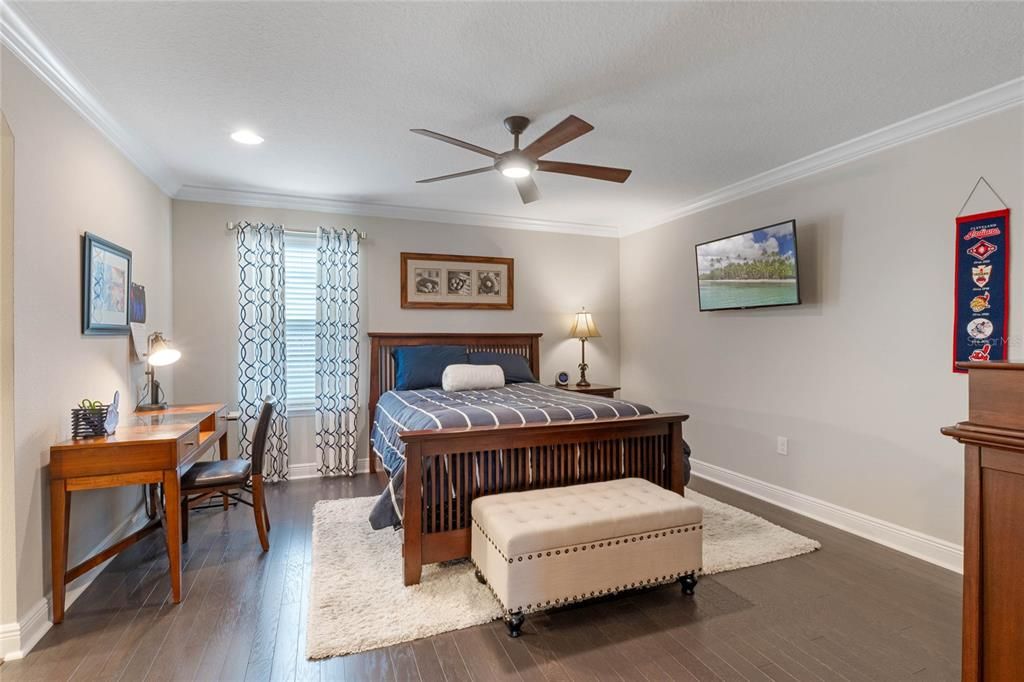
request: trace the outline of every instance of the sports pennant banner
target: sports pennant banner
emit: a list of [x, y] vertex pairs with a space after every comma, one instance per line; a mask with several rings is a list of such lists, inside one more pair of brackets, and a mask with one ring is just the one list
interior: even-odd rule
[[956, 269], [953, 362], [953, 372], [962, 373], [966, 371], [956, 367], [956, 362], [979, 362], [1007, 360], [1009, 301], [1009, 209], [959, 217], [956, 220]]

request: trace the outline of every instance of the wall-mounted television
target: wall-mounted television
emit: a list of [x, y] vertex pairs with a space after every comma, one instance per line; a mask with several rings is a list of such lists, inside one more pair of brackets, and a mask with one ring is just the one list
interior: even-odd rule
[[696, 245], [699, 307], [701, 311], [744, 309], [796, 305], [800, 304], [797, 255], [796, 223], [794, 219]]

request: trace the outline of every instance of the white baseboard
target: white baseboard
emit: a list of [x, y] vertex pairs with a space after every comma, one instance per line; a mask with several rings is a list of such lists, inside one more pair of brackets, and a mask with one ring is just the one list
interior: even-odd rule
[[[297, 480], [320, 477], [320, 475], [317, 470], [318, 465], [315, 461], [308, 463], [302, 463], [290, 464], [288, 471], [289, 480]], [[358, 459], [356, 465], [356, 471], [361, 474], [369, 472], [369, 464], [368, 459]]]
[[963, 573], [963, 550], [962, 546], [837, 505], [738, 473], [722, 467], [691, 458], [692, 473], [696, 476], [741, 492], [880, 544], [958, 573]]
[[0, 651], [4, 660], [15, 660], [23, 658], [35, 645], [49, 629], [52, 625], [49, 619], [50, 607], [50, 596], [39, 600], [21, 621], [0, 626]]
[[[20, 651], [21, 633], [20, 623], [16, 622], [0, 624], [0, 661], [5, 660], [12, 660], [23, 657]], [[14, 656], [15, 652], [19, 655]]]
[[[52, 626], [50, 615], [52, 608], [52, 593], [49, 593], [35, 604], [25, 617], [14, 623], [0, 624], [0, 657], [4, 660], [13, 660], [24, 658]], [[141, 506], [85, 556], [91, 556], [106, 548], [135, 530], [145, 516], [145, 509]], [[112, 557], [76, 579], [67, 587], [65, 595], [65, 609], [69, 608], [89, 586], [113, 558]]]
[[288, 480], [299, 480], [309, 478], [314, 478], [319, 476], [316, 463], [299, 463], [297, 464], [290, 464], [288, 470]]

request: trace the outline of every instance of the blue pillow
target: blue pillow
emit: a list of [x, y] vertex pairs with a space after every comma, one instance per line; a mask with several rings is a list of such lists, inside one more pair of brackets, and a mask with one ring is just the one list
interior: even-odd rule
[[475, 365], [499, 365], [504, 372], [506, 383], [513, 383], [536, 382], [528, 362], [524, 356], [516, 354], [486, 351], [469, 353], [469, 363]]
[[412, 390], [431, 387], [438, 387], [442, 385], [442, 374], [447, 366], [453, 364], [465, 364], [469, 362], [466, 346], [423, 345], [425, 346], [408, 346], [396, 348], [392, 353], [396, 363], [395, 390]]

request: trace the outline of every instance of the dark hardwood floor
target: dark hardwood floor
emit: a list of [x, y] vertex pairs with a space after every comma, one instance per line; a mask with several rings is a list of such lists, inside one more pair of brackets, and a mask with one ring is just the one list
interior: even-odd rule
[[270, 553], [260, 553], [250, 508], [195, 512], [185, 553], [184, 602], [170, 605], [163, 543], [156, 534], [115, 559], [70, 609], [64, 623], [51, 629], [27, 658], [0, 665], [0, 680], [122, 679], [127, 680], [590, 680], [953, 680], [959, 678], [960, 576], [707, 482], [695, 481], [694, 488], [821, 541], [824, 548], [814, 554], [701, 579], [695, 599], [683, 598], [677, 587], [665, 587], [529, 617], [521, 640], [507, 639], [499, 622], [353, 656], [310, 663], [303, 654], [311, 559], [311, 508], [317, 500], [373, 494], [378, 487], [368, 475], [353, 479], [305, 480], [269, 487], [268, 499], [272, 520]]

